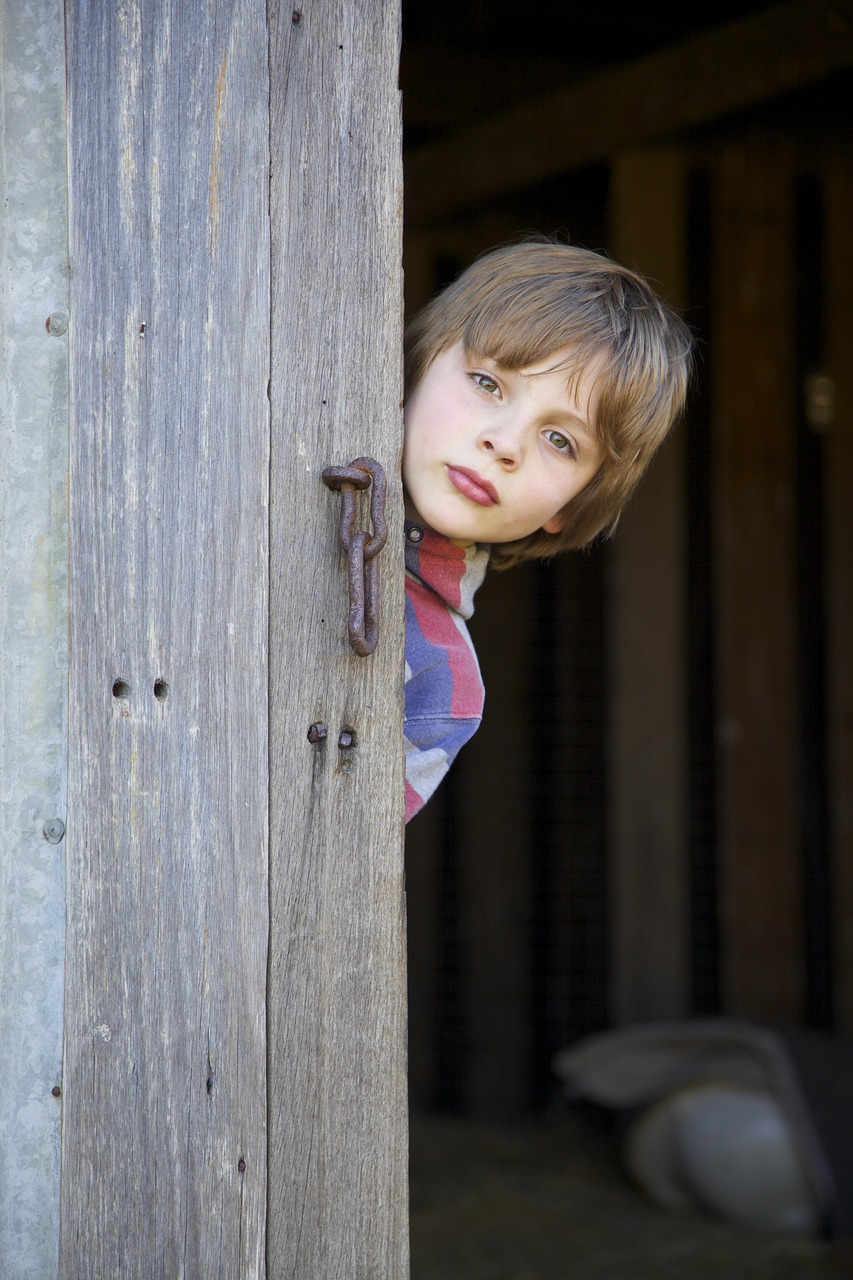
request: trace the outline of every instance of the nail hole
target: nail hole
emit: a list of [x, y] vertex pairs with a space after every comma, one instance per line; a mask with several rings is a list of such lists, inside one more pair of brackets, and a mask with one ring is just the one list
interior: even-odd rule
[[154, 682], [154, 695], [157, 700], [164, 701], [167, 699], [169, 691], [169, 687], [166, 681], [159, 679]]
[[112, 687], [112, 694], [117, 699], [128, 699], [130, 695], [130, 687], [124, 680], [116, 680]]
[[241, 1174], [245, 1172], [246, 1166], [245, 1160], [241, 1157], [238, 1161], [238, 1165], [237, 1166], [238, 1170]]

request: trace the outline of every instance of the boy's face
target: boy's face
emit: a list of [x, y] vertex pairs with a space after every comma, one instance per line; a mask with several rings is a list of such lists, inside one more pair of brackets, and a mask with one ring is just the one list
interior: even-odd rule
[[447, 537], [462, 542], [504, 543], [524, 537], [540, 529], [556, 534], [562, 527], [561, 511], [593, 479], [605, 457], [594, 437], [595, 366], [576, 379], [570, 392], [566, 367], [554, 369], [571, 353], [562, 351], [524, 370], [510, 371], [487, 359], [468, 359], [461, 341], [437, 356], [410, 397], [405, 410], [405, 438], [402, 469], [409, 517]]

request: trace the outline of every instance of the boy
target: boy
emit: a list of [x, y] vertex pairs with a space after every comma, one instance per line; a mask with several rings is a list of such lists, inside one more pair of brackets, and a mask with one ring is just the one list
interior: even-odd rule
[[481, 257], [416, 316], [406, 333], [406, 392], [403, 479], [406, 502], [406, 820], [431, 796], [456, 754], [480, 724], [484, 694], [477, 661], [465, 623], [489, 562], [498, 569], [585, 545], [615, 528], [621, 509], [683, 408], [690, 371], [691, 336], [687, 327], [640, 276], [595, 253], [556, 242], [539, 240], [500, 248]]

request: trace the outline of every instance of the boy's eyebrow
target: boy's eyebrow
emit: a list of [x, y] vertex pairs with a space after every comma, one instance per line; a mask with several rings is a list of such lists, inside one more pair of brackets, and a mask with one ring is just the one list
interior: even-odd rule
[[[569, 407], [559, 410], [557, 415], [562, 419], [567, 419], [578, 424], [594, 443], [598, 441], [598, 436], [595, 424], [595, 413], [586, 412], [577, 404], [575, 378], [578, 371], [574, 371], [567, 381], [566, 388], [569, 393], [575, 397], [575, 407]], [[533, 374], [527, 374], [520, 370], [513, 371], [529, 378], [535, 378], [561, 369], [561, 363], [550, 368], [539, 371]], [[597, 388], [594, 382], [590, 394], [590, 402]]]

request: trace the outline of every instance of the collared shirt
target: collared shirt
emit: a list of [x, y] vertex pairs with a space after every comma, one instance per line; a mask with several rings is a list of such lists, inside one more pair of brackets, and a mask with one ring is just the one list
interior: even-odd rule
[[485, 692], [477, 659], [465, 621], [473, 614], [473, 595], [484, 579], [489, 557], [488, 547], [479, 546], [460, 547], [438, 534], [407, 522], [405, 552], [406, 574], [406, 672], [405, 695], [406, 822], [419, 810], [443, 779], [460, 748], [469, 740], [481, 723]]

